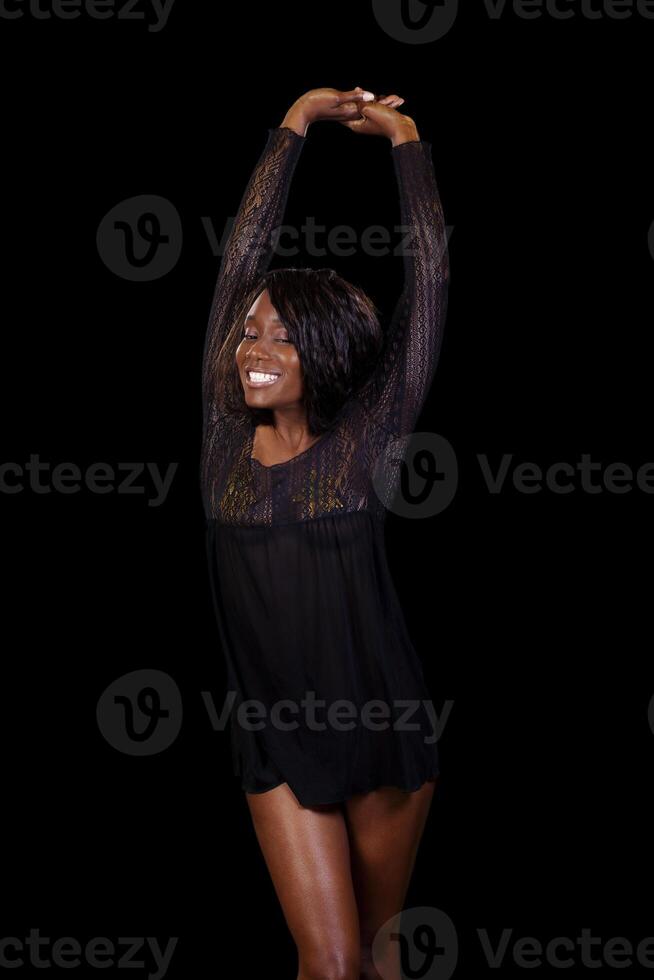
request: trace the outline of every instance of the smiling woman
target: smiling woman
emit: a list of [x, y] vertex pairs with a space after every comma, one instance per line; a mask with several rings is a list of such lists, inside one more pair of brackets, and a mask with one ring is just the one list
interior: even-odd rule
[[[398, 489], [397, 442], [412, 432], [433, 378], [441, 346], [448, 272], [444, 224], [428, 143], [419, 139], [414, 121], [398, 113], [399, 96], [364, 100], [364, 90], [317, 89], [298, 100], [278, 128], [269, 130], [268, 141], [244, 194], [219, 273], [204, 351], [202, 489], [207, 525], [206, 543], [213, 600], [233, 701], [230, 732], [234, 770], [247, 799], [258, 838], [298, 949], [301, 980], [390, 976], [397, 949], [387, 951], [390, 972], [371, 966], [372, 939], [381, 925], [401, 908], [439, 769], [422, 663], [410, 640], [384, 550], [385, 501]], [[384, 331], [371, 298], [331, 269], [267, 269], [273, 253], [273, 230], [281, 223], [288, 187], [311, 121], [333, 118], [362, 133], [388, 137], [399, 189], [402, 223], [413, 231], [404, 259], [405, 287]], [[315, 697], [330, 721], [315, 725], [311, 717], [280, 723], [278, 707], [290, 703], [303, 705]], [[410, 703], [418, 706], [409, 726], [394, 727], [369, 718], [363, 706], [373, 704], [388, 718]], [[242, 724], [240, 708], [253, 701], [264, 707], [266, 719], [254, 726]], [[344, 707], [353, 721], [343, 725], [341, 721]]]
[[[290, 268], [266, 272], [244, 298], [241, 310], [222, 348], [217, 353], [213, 387], [220, 392], [224, 407], [235, 415], [248, 415], [255, 425], [274, 426], [284, 452], [301, 451], [319, 435], [332, 428], [344, 403], [369, 376], [381, 352], [383, 337], [377, 309], [369, 296], [328, 268], [315, 270]], [[249, 377], [250, 372], [275, 374], [275, 379], [258, 382]]]
[[[374, 304], [360, 291], [342, 279], [331, 269], [284, 269], [268, 273], [254, 291], [257, 295], [245, 316], [243, 330], [236, 332], [233, 343], [239, 342], [232, 363], [229, 342], [225, 346], [218, 361], [217, 382], [222, 390], [230, 393], [235, 412], [244, 405], [249, 412], [254, 426], [250, 458], [266, 466], [278, 465], [303, 454], [333, 426], [337, 411], [344, 403], [354, 381], [368, 374], [380, 350], [382, 334]], [[316, 347], [323, 355], [313, 358], [310, 352]], [[340, 365], [340, 377], [335, 374], [334, 364]]]

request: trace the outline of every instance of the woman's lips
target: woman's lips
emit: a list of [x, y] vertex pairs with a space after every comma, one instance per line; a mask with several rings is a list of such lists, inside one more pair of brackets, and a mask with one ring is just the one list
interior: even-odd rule
[[270, 386], [277, 382], [281, 372], [263, 371], [255, 371], [248, 369], [245, 373], [246, 384], [250, 387], [256, 388]]

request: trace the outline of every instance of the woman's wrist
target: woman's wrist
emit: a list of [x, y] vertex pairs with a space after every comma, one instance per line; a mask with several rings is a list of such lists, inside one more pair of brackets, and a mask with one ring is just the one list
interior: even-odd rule
[[391, 142], [393, 147], [400, 145], [406, 142], [419, 141], [420, 137], [415, 123], [407, 117], [403, 117], [403, 121], [399, 127], [391, 134]]
[[303, 105], [298, 100], [287, 112], [280, 126], [294, 130], [300, 136], [305, 137], [311, 120], [308, 118]]

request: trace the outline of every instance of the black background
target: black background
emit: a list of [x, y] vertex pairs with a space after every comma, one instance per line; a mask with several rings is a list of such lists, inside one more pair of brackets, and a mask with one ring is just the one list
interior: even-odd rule
[[[200, 371], [205, 327], [219, 262], [201, 221], [208, 215], [220, 233], [235, 210], [267, 135], [302, 91], [322, 85], [400, 93], [432, 152], [450, 236], [450, 305], [440, 365], [420, 426], [450, 440], [459, 462], [459, 491], [447, 510], [425, 521], [388, 516], [387, 547], [400, 598], [437, 707], [454, 703], [439, 749], [443, 771], [406, 904], [439, 907], [453, 919], [460, 941], [458, 972], [487, 973], [476, 929], [548, 940], [590, 929], [604, 940], [623, 935], [635, 943], [654, 933], [651, 918], [652, 735], [647, 709], [654, 690], [648, 617], [652, 496], [641, 491], [551, 493], [487, 492], [476, 454], [547, 466], [582, 459], [638, 467], [654, 459], [649, 417], [652, 308], [651, 57], [654, 20], [520, 18], [509, 8], [494, 21], [481, 3], [465, 5], [448, 35], [430, 44], [404, 45], [381, 30], [369, 3], [226, 5], [176, 1], [165, 28], [153, 33], [143, 20], [0, 18], [3, 101], [3, 459], [23, 466], [33, 453], [49, 464], [178, 463], [170, 493], [158, 508], [144, 494], [22, 491], [2, 494], [5, 621], [3, 707], [4, 935], [25, 937], [31, 927], [50, 937], [179, 936], [168, 976], [295, 976], [295, 953], [256, 842], [244, 798], [231, 772], [227, 735], [212, 730], [200, 693], [224, 697], [224, 676], [207, 579], [198, 473], [201, 428]], [[312, 127], [294, 178], [286, 221], [365, 226], [399, 221], [389, 145], [322, 122]], [[115, 750], [95, 723], [98, 698], [112, 680], [139, 668], [157, 668], [173, 676], [185, 702], [182, 732], [166, 751], [141, 759]], [[169, 273], [149, 282], [130, 282], [107, 267], [96, 246], [97, 226], [115, 204], [141, 194], [159, 194], [175, 206], [184, 229], [181, 256]], [[362, 285], [389, 310], [402, 283], [399, 257], [318, 259]]]

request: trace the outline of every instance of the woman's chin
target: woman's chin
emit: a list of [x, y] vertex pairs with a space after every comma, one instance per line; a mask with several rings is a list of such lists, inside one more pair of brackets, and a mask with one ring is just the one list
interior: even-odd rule
[[274, 403], [276, 400], [267, 392], [249, 388], [244, 388], [244, 398], [247, 405], [254, 407], [259, 407], [274, 408]]

